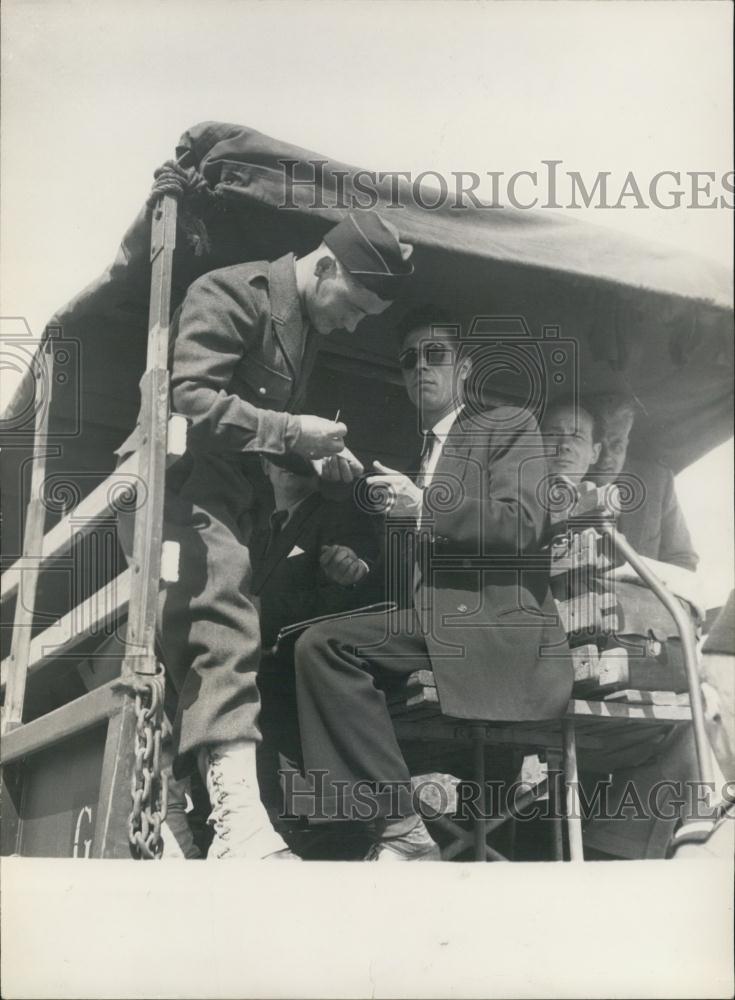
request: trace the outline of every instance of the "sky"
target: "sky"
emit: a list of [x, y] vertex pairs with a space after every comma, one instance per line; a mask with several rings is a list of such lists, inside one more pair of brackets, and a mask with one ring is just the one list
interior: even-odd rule
[[[544, 159], [561, 159], [564, 168], [590, 174], [608, 170], [621, 184], [628, 170], [646, 180], [659, 171], [712, 171], [718, 179], [731, 167], [731, 6], [714, 2], [507, 3], [379, 0], [320, 2], [210, 0], [206, 4], [167, 0], [104, 2], [4, 0], [2, 142], [2, 317], [23, 317], [36, 336], [51, 313], [103, 270], [149, 190], [153, 168], [172, 155], [177, 138], [190, 125], [207, 118], [247, 124], [272, 135], [368, 168], [478, 172], [538, 170]], [[720, 603], [732, 585], [732, 448], [727, 443], [678, 477], [679, 497], [701, 554], [706, 603]], [[621, 211], [577, 210], [573, 215], [731, 264], [733, 212], [727, 208], [627, 209]]]

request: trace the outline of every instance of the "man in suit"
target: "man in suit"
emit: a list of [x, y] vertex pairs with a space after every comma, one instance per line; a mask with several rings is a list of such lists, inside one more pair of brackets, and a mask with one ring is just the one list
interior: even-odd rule
[[261, 529], [253, 535], [253, 593], [259, 597], [261, 634], [263, 650], [274, 647], [279, 631], [285, 626], [319, 616], [350, 610], [372, 596], [379, 599], [375, 568], [378, 552], [376, 531], [368, 514], [357, 507], [351, 496], [341, 500], [327, 498], [321, 490], [318, 474], [309, 462], [289, 462], [288, 468], [264, 457], [263, 468], [273, 490], [274, 506], [266, 529]]
[[[171, 377], [173, 410], [190, 418], [187, 453], [170, 472], [166, 497], [166, 536], [180, 544], [179, 580], [163, 593], [160, 642], [167, 671], [179, 695], [174, 734], [177, 777], [197, 766], [205, 778], [212, 805], [214, 836], [208, 857], [288, 857], [283, 840], [274, 831], [260, 802], [256, 777], [259, 699], [256, 678], [260, 655], [260, 632], [257, 612], [252, 602], [250, 549], [253, 464], [259, 454], [294, 455], [326, 462], [325, 475], [349, 479], [363, 469], [344, 446], [346, 425], [311, 415], [296, 416], [321, 337], [342, 329], [352, 332], [364, 317], [384, 312], [411, 272], [410, 247], [374, 212], [351, 214], [327, 233], [318, 248], [298, 259], [290, 254], [276, 261], [241, 264], [210, 272], [192, 283], [172, 324], [173, 355]], [[119, 453], [135, 447], [136, 431]]]
[[377, 571], [378, 537], [369, 515], [357, 507], [351, 497], [340, 500], [326, 498], [321, 491], [318, 477], [311, 463], [291, 459], [287, 467], [265, 458], [262, 465], [273, 490], [274, 506], [267, 527], [254, 532], [252, 544], [253, 594], [258, 598], [263, 655], [257, 679], [261, 698], [260, 728], [264, 739], [258, 751], [258, 767], [261, 796], [271, 811], [280, 812], [281, 798], [278, 779], [279, 755], [296, 762], [300, 756], [293, 660], [293, 641], [276, 642], [281, 628], [322, 615], [340, 613], [381, 599], [380, 575]]
[[[396, 740], [386, 702], [385, 688], [418, 669], [433, 668], [443, 712], [462, 719], [527, 720], [555, 717], [563, 712], [571, 690], [572, 670], [548, 588], [548, 573], [524, 559], [537, 551], [546, 520], [535, 489], [544, 464], [534, 416], [518, 407], [499, 405], [488, 409], [464, 404], [463, 389], [471, 371], [472, 359], [462, 356], [460, 341], [433, 308], [410, 314], [401, 330], [400, 361], [407, 392], [417, 411], [425, 443], [417, 481], [377, 463], [367, 486], [390, 500], [389, 517], [414, 518], [420, 555], [414, 579], [412, 606], [388, 615], [368, 615], [343, 623], [324, 623], [308, 630], [296, 644], [297, 697], [306, 777], [324, 774], [315, 795], [315, 808], [321, 817], [374, 818], [374, 843], [367, 858], [378, 861], [436, 859], [439, 851], [411, 802], [409, 772]], [[542, 648], [554, 646], [550, 656], [542, 656]]]

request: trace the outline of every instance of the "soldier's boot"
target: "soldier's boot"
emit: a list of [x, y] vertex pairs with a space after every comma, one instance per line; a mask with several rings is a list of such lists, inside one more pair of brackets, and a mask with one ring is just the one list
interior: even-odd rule
[[301, 860], [290, 852], [285, 842], [273, 828], [260, 798], [256, 772], [256, 744], [252, 739], [208, 746], [200, 751], [198, 761], [200, 770], [205, 781], [212, 809], [208, 821], [213, 828], [214, 836], [207, 856], [208, 860], [221, 859], [249, 859]]

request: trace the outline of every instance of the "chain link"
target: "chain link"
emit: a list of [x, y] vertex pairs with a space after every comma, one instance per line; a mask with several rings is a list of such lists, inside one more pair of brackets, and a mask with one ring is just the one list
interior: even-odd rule
[[155, 676], [144, 680], [139, 678], [131, 689], [135, 699], [136, 726], [135, 733], [134, 766], [131, 784], [132, 808], [128, 820], [128, 830], [132, 853], [137, 859], [159, 859], [163, 852], [163, 842], [161, 836], [161, 825], [166, 820], [167, 806], [167, 774], [161, 772], [160, 762], [163, 719], [164, 674], [162, 670]]

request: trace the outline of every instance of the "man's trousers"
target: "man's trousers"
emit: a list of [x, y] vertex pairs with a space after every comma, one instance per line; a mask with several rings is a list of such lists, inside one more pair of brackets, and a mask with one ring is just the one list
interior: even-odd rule
[[[405, 683], [406, 676], [420, 669], [431, 669], [431, 661], [414, 609], [384, 614], [357, 616], [344, 621], [326, 622], [308, 629], [296, 643], [296, 686], [305, 780], [304, 792], [295, 794], [292, 805], [296, 812], [317, 819], [367, 820], [404, 817], [414, 812], [410, 791], [410, 774], [447, 769], [462, 779], [472, 775], [471, 754], [451, 752], [451, 767], [446, 764], [447, 749], [437, 759], [435, 750], [415, 761], [410, 769], [398, 743], [388, 708], [387, 696]], [[519, 764], [516, 753], [491, 747], [487, 775], [507, 783], [516, 774]]]
[[389, 815], [397, 818], [411, 814], [409, 771], [397, 742], [387, 705], [386, 692], [409, 674], [432, 665], [413, 609], [389, 614], [373, 614], [319, 624], [308, 629], [297, 641], [295, 654], [297, 702], [306, 783], [315, 782], [314, 813], [300, 808], [315, 819], [370, 820]]
[[260, 656], [259, 616], [250, 595], [251, 569], [249, 549], [250, 515], [216, 496], [194, 503], [169, 490], [166, 497], [165, 538], [180, 543], [179, 580], [163, 589], [161, 596], [159, 641], [166, 670], [178, 693], [178, 708], [174, 728], [175, 772], [178, 776], [194, 768], [196, 751], [207, 745], [241, 739], [260, 740], [257, 722], [260, 705], [256, 677]]

